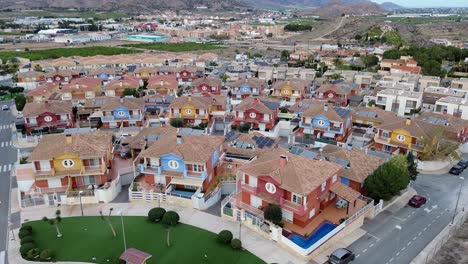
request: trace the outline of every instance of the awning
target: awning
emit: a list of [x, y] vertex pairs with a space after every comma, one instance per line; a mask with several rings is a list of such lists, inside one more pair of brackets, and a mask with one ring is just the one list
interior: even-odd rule
[[336, 134], [332, 132], [326, 132], [322, 135], [325, 137], [331, 138], [334, 139]]
[[344, 184], [340, 182], [336, 182], [329, 190], [345, 200], [349, 202], [353, 202], [358, 199], [361, 195], [359, 192]]
[[199, 180], [192, 179], [176, 178], [172, 178], [170, 184], [183, 185], [187, 185], [191, 186], [202, 187], [203, 183], [203, 181]]

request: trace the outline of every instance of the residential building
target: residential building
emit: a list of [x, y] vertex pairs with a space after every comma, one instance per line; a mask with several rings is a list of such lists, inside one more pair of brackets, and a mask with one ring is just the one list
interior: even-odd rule
[[174, 98], [168, 108], [169, 116], [170, 119], [178, 118], [182, 118], [184, 120], [184, 124], [194, 125], [198, 125], [201, 123], [209, 123], [210, 119], [211, 105], [211, 101], [208, 97], [185, 96], [181, 96], [183, 97]]
[[136, 158], [142, 150], [144, 150], [148, 148], [154, 143], [166, 135], [176, 134], [177, 129], [171, 126], [164, 127], [146, 127], [141, 130], [137, 135], [130, 137], [126, 137], [122, 140], [121, 144], [127, 148], [130, 152], [132, 157]]
[[336, 106], [330, 106], [326, 103], [318, 103], [313, 105], [302, 114], [298, 132], [308, 135], [312, 135], [317, 141], [322, 141], [345, 142], [347, 137], [352, 129], [352, 122], [351, 111], [347, 109]]
[[102, 84], [100, 79], [96, 79], [91, 77], [85, 77], [71, 80], [70, 84], [64, 85], [61, 89], [61, 99], [64, 101], [82, 102], [88, 99], [92, 99], [101, 94], [101, 86]]
[[194, 80], [198, 78], [200, 78], [204, 76], [204, 68], [200, 68], [195, 66], [184, 66], [184, 67], [176, 69], [176, 76], [180, 85], [191, 85]]
[[133, 72], [134, 77], [136, 77], [140, 78], [144, 80], [147, 80], [151, 77], [153, 77], [157, 75], [157, 70], [156, 68], [148, 67], [139, 67], [141, 68], [136, 68]]
[[111, 81], [104, 87], [106, 96], [111, 97], [120, 97], [124, 96], [124, 91], [127, 89], [136, 90], [144, 85], [141, 79], [135, 77], [129, 76], [126, 75], [119, 78]]
[[113, 67], [111, 68], [96, 68], [89, 71], [88, 74], [89, 77], [97, 78], [103, 80], [112, 80], [121, 75], [121, 70]]
[[374, 87], [374, 91], [379, 92], [388, 89], [392, 89], [406, 91], [411, 91], [409, 92], [415, 91], [416, 85], [415, 83], [411, 83], [399, 81], [378, 81]]
[[65, 84], [69, 83], [72, 79], [76, 78], [80, 78], [81, 75], [80, 72], [72, 70], [65, 69], [63, 70], [46, 72], [45, 75], [45, 80], [50, 83], [56, 83]]
[[149, 78], [148, 81], [147, 89], [146, 90], [147, 94], [153, 94], [170, 95], [174, 96], [177, 94], [179, 85], [177, 78], [174, 76], [156, 75], [156, 76]]
[[102, 113], [101, 122], [102, 120], [102, 128], [110, 128], [133, 127], [143, 127], [144, 109], [145, 103], [143, 98], [108, 98], [102, 105], [100, 109]]
[[422, 102], [423, 92], [411, 92], [402, 90], [392, 89], [387, 89], [377, 93], [377, 97], [376, 106], [381, 108], [385, 110], [395, 112], [399, 116], [403, 116], [413, 114], [416, 110], [421, 108]]
[[59, 84], [57, 83], [41, 83], [34, 89], [26, 93], [26, 97], [28, 102], [40, 102], [51, 99], [51, 95], [52, 97], [59, 89]]
[[254, 129], [258, 129], [262, 131], [271, 130], [274, 128], [278, 120], [277, 119], [280, 103], [278, 102], [260, 98], [258, 97], [247, 97], [239, 104], [235, 106], [234, 111], [234, 117], [233, 124], [237, 126], [243, 123], [247, 123], [251, 125], [249, 126]]
[[344, 107], [348, 105], [350, 100], [351, 95], [357, 94], [356, 92], [352, 92], [353, 88], [352, 84], [346, 82], [342, 80], [338, 80], [336, 81], [332, 81], [324, 84], [319, 88], [315, 90], [315, 99], [320, 100], [326, 101], [335, 105]]
[[307, 81], [298, 79], [287, 79], [289, 80], [277, 82], [274, 84], [272, 89], [273, 91], [271, 95], [276, 98], [280, 98], [285, 101], [293, 104], [297, 101], [303, 99], [306, 92], [307, 92], [311, 82]]
[[46, 100], [44, 101], [34, 102], [30, 102], [25, 105], [23, 110], [23, 114], [25, 122], [25, 129], [28, 134], [38, 134], [50, 132], [60, 129], [70, 128], [74, 126], [73, 117], [72, 105], [70, 102]]
[[97, 188], [106, 189], [113, 180], [110, 172], [111, 164], [112, 133], [96, 131], [98, 132], [70, 134], [56, 134], [43, 136], [38, 145], [27, 159], [32, 163], [34, 180], [30, 187], [29, 194], [35, 193], [45, 197], [53, 205], [80, 203], [77, 200], [79, 195], [88, 202], [99, 202], [96, 196]]
[[443, 114], [438, 113], [424, 112], [416, 118], [423, 121], [428, 123], [445, 126], [443, 130], [444, 136], [448, 139], [457, 141], [463, 143], [467, 142], [468, 136], [468, 120], [465, 120], [459, 117]]
[[[429, 111], [435, 111], [436, 105], [437, 102], [441, 99], [447, 97], [461, 98], [465, 98], [467, 92], [462, 90], [448, 88], [442, 87], [430, 86], [425, 88], [423, 94], [422, 109]], [[439, 104], [439, 108], [438, 110], [439, 112], [445, 110], [441, 106], [444, 104]]]
[[359, 88], [369, 90], [374, 80], [374, 74], [372, 73], [367, 73], [363, 72], [365, 73], [359, 73], [354, 76], [354, 81], [358, 86]]
[[17, 82], [20, 83], [34, 83], [41, 82], [45, 81], [45, 74], [42, 72], [35, 71], [31, 70], [24, 72], [19, 72], [17, 75]]
[[461, 78], [459, 79], [453, 79], [451, 82], [451, 86], [449, 87], [457, 89], [468, 90], [468, 78]]
[[359, 128], [363, 127], [367, 128], [368, 127], [372, 127], [384, 124], [385, 123], [390, 123], [396, 121], [400, 119], [394, 112], [386, 111], [380, 108], [376, 107], [361, 107], [356, 108], [352, 110], [352, 117], [353, 125]]
[[380, 63], [380, 67], [382, 71], [388, 71], [391, 73], [403, 73], [420, 74], [421, 72], [421, 67], [416, 65], [418, 64], [417, 63], [412, 57], [408, 56], [401, 56], [401, 58], [397, 60], [387, 59], [383, 59]]
[[243, 79], [242, 79], [235, 82], [231, 85], [231, 89], [232, 97], [230, 98], [238, 100], [245, 98], [249, 96], [257, 96], [261, 94], [265, 86], [265, 81], [259, 79], [254, 77]]
[[205, 77], [196, 79], [192, 82], [191, 88], [188, 92], [195, 95], [212, 94], [219, 94], [221, 93], [222, 83], [221, 79], [220, 79], [216, 77]]
[[289, 112], [296, 115], [297, 116], [302, 116], [302, 113], [311, 107], [313, 104], [320, 103], [319, 101], [312, 99], [305, 99], [297, 102], [293, 105], [288, 108]]
[[175, 133], [169, 133], [162, 136], [138, 155], [140, 176], [135, 180], [145, 185], [156, 186], [160, 186], [157, 192], [172, 194], [189, 199], [195, 194], [208, 195], [210, 187], [215, 183], [218, 178], [218, 170], [224, 154], [223, 141], [223, 137], [204, 135], [182, 135]]
[[419, 80], [418, 84], [419, 90], [419, 91], [423, 92], [428, 87], [439, 87], [440, 85], [440, 77], [432, 76], [422, 76]]

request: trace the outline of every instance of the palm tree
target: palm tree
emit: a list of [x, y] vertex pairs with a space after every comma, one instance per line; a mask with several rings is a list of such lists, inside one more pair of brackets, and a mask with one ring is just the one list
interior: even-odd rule
[[48, 222], [50, 225], [55, 226], [57, 234], [57, 237], [62, 237], [62, 235], [59, 228], [59, 224], [61, 221], [62, 220], [61, 215], [61, 211], [59, 210], [58, 209], [55, 213], [55, 218], [53, 219], [49, 219], [45, 216], [43, 217], [43, 221]]
[[114, 238], [115, 236], [116, 238], [116, 232], [110, 219], [111, 214], [113, 210], [113, 208], [110, 208], [109, 210], [109, 214], [106, 216], [103, 215], [102, 211], [99, 212], [102, 220], [106, 223], [107, 223], [111, 230]]

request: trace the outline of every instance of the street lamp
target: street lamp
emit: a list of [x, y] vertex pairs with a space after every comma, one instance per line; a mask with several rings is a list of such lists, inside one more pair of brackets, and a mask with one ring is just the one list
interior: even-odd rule
[[242, 221], [245, 221], [245, 218], [240, 218], [239, 225], [239, 240], [241, 240], [242, 226]]
[[[454, 212], [452, 217], [451, 224], [452, 225], [453, 225], [455, 217], [457, 213], [458, 206], [461, 194], [463, 182], [460, 185], [459, 189], [456, 203]], [[460, 176], [459, 179], [464, 180], [464, 179], [465, 178]]]
[[78, 194], [79, 194], [79, 198], [81, 211], [81, 215], [84, 216], [83, 209], [82, 200], [82, 196], [83, 192], [81, 189]]
[[398, 229], [398, 233], [397, 244], [397, 249], [396, 247], [397, 252], [398, 252], [400, 241], [400, 236], [402, 228], [402, 226], [398, 225], [396, 225], [395, 228]]
[[117, 213], [121, 216], [122, 232], [123, 236], [124, 250], [124, 260], [126, 264], [127, 262], [127, 257], [126, 253], [127, 249], [126, 240], [124, 224], [123, 217], [123, 213], [124, 212], [120, 211]]

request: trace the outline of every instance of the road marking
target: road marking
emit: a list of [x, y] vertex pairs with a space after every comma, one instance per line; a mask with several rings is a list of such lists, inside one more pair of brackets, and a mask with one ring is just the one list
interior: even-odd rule
[[411, 245], [412, 242], [411, 241], [407, 243], [407, 246]]
[[374, 245], [374, 243], [373, 243], [369, 245], [369, 248], [372, 248]]
[[416, 235], [414, 238], [413, 236], [413, 241], [417, 239]]
[[431, 225], [431, 223], [429, 223], [428, 226], [429, 228]]
[[434, 219], [433, 218], [432, 223], [435, 223], [436, 219]]
[[393, 256], [389, 261], [390, 262], [392, 262], [394, 260]]
[[404, 247], [400, 250], [403, 251], [407, 248], [405, 247]]
[[397, 251], [396, 256], [399, 256], [400, 254], [400, 252], [398, 252]]
[[1, 142], [1, 143], [0, 147], [4, 147], [4, 142]]
[[391, 216], [401, 221], [405, 221], [404, 217], [403, 219], [395, 216]]
[[8, 171], [11, 171], [12, 167], [12, 165], [10, 163], [8, 166]]
[[368, 235], [374, 238], [378, 241], [380, 241], [380, 238], [377, 237], [369, 233], [367, 233]]
[[439, 215], [437, 215], [436, 218], [437, 219], [441, 216]]
[[367, 250], [367, 248], [362, 251], [364, 254]]
[[422, 230], [425, 231], [427, 230], [427, 227], [426, 227]]
[[6, 263], [6, 259], [5, 256], [6, 258], [5, 251], [0, 251], [0, 263]]
[[7, 165], [3, 165], [2, 168], [3, 166], [3, 172], [6, 172], [7, 168]]
[[420, 232], [419, 231], [418, 236], [421, 236], [422, 232]]
[[360, 256], [360, 254], [358, 254], [358, 256], [357, 254], [355, 258], [359, 258]]

